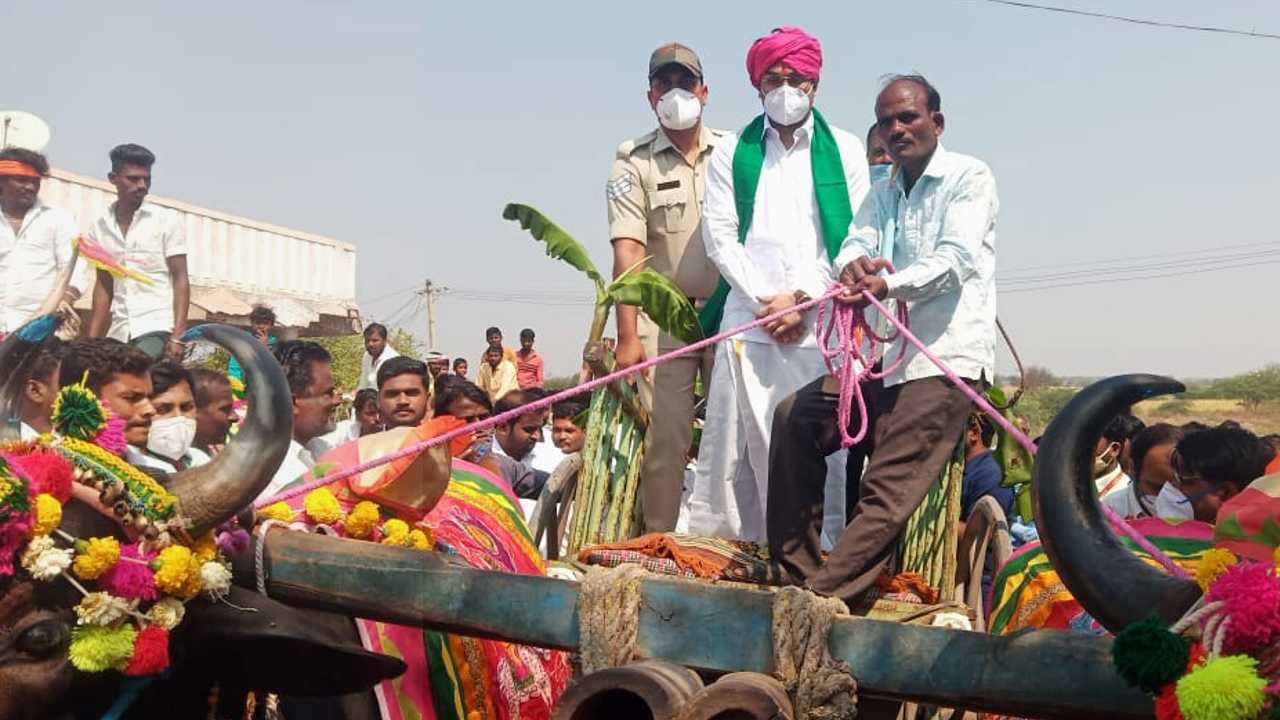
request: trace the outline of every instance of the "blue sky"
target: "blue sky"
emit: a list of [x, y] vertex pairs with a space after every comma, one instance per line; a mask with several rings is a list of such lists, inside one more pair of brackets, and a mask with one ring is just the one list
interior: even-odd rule
[[[742, 65], [751, 40], [779, 24], [800, 24], [822, 39], [826, 56], [818, 102], [831, 122], [861, 134], [869, 123], [881, 76], [891, 72], [922, 71], [942, 91], [947, 147], [983, 158], [995, 171], [1003, 205], [997, 233], [999, 312], [1025, 360], [1070, 375], [1154, 371], [1190, 376], [1222, 375], [1280, 360], [1280, 334], [1273, 332], [1280, 241], [1272, 215], [1280, 190], [1274, 120], [1280, 106], [1272, 71], [1280, 65], [1280, 41], [1160, 29], [1004, 7], [974, 0], [938, 0], [915, 3], [613, 3], [227, 2], [215, 4], [10, 0], [0, 9], [6, 40], [0, 108], [34, 111], [54, 127], [49, 154], [56, 167], [103, 176], [109, 146], [138, 141], [157, 151], [156, 193], [353, 242], [359, 247], [358, 295], [368, 318], [396, 318], [423, 336], [426, 322], [407, 289], [429, 278], [456, 291], [438, 302], [439, 349], [475, 359], [486, 325], [500, 325], [512, 341], [521, 327], [535, 327], [552, 373], [571, 370], [589, 323], [589, 306], [564, 303], [591, 294], [586, 279], [542, 256], [541, 247], [499, 216], [506, 201], [538, 206], [590, 248], [599, 266], [610, 265], [603, 188], [617, 143], [656, 125], [644, 99], [647, 56], [661, 42], [679, 39], [701, 53], [712, 95], [706, 118], [713, 125], [736, 129], [760, 111]], [[1060, 0], [1066, 6], [1173, 21], [1280, 33], [1280, 5], [1262, 0], [1217, 3]], [[1100, 284], [1031, 290], [1011, 279], [1055, 275], [1057, 282], [1093, 279], [1116, 258], [1135, 258], [1185, 275], [1140, 281], [1123, 272]]]

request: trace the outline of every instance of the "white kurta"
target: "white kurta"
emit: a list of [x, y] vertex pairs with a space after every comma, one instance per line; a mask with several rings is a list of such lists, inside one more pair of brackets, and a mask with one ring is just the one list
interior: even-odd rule
[[[708, 391], [707, 413], [689, 507], [688, 528], [692, 534], [731, 537], [760, 542], [766, 541], [769, 441], [774, 411], [784, 398], [826, 372], [812, 327], [816, 315], [811, 311], [804, 320], [808, 330], [798, 343], [780, 346], [761, 328], [719, 345]], [[812, 176], [811, 147], [813, 116], [797, 131], [794, 146], [785, 148], [772, 126], [765, 126], [765, 155], [746, 243], [739, 243], [732, 168], [737, 141], [719, 144], [709, 163], [703, 214], [703, 236], [708, 255], [730, 286], [721, 330], [754, 320], [761, 298], [803, 290], [814, 297], [824, 292], [837, 275], [823, 240]], [[861, 142], [853, 135], [832, 127], [844, 166], [851, 208], [857, 209], [868, 191], [869, 179]], [[824, 535], [829, 544], [844, 528], [844, 451], [828, 457]]]

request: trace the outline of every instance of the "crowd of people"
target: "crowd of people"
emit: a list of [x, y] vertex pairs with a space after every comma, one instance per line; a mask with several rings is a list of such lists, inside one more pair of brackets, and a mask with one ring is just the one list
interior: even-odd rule
[[[869, 589], [892, 561], [892, 547], [963, 437], [966, 458], [961, 521], [988, 495], [1013, 517], [1013, 496], [991, 454], [995, 429], [926, 354], [896, 335], [867, 374], [863, 441], [843, 449], [835, 383], [814, 326], [814, 311], [787, 311], [841, 283], [835, 302], [865, 310], [872, 299], [907, 308], [913, 331], [939, 360], [980, 393], [995, 377], [995, 233], [1000, 204], [992, 170], [981, 160], [942, 147], [946, 124], [940, 91], [921, 75], [892, 75], [873, 100], [875, 120], [863, 136], [834, 125], [816, 108], [822, 76], [822, 45], [803, 29], [784, 26], [756, 40], [746, 56], [747, 75], [764, 111], [733, 134], [703, 123], [709, 90], [698, 54], [677, 42], [657, 47], [648, 60], [648, 101], [659, 127], [618, 146], [605, 190], [615, 275], [643, 265], [671, 279], [693, 303], [707, 334], [771, 316], [778, 318], [705, 351], [667, 361], [637, 378], [641, 401], [650, 414], [640, 485], [643, 530], [729, 537], [765, 544], [795, 582], [851, 602]], [[226, 372], [181, 366], [190, 292], [182, 227], [171, 211], [146, 203], [155, 155], [131, 143], [109, 152], [116, 199], [88, 234], [135, 272], [123, 278], [98, 269], [86, 335], [50, 351], [27, 386], [23, 433], [48, 432], [50, 405], [58, 385], [85, 381], [126, 424], [132, 461], [167, 472], [201, 464], [221, 450], [236, 419], [234, 387], [243, 374], [233, 362]], [[280, 361], [293, 396], [293, 443], [266, 496], [293, 482], [329, 450], [359, 437], [448, 415], [471, 422], [515, 410], [545, 397], [545, 365], [532, 328], [519, 331], [519, 349], [506, 346], [501, 328], [490, 326], [471, 381], [468, 359], [431, 351], [423, 361], [400, 355], [390, 344], [387, 326], [372, 322], [362, 331], [365, 350], [355, 388], [338, 388], [329, 352], [313, 341], [277, 341], [271, 308], [255, 307], [248, 324]], [[1145, 426], [1129, 415], [1109, 424], [1097, 449], [1097, 493], [1119, 515], [1212, 518], [1214, 508], [1274, 463], [1274, 445], [1235, 425], [1204, 427]], [[72, 272], [75, 220], [37, 197], [49, 162], [38, 153], [10, 147], [0, 152], [0, 304], [0, 332], [13, 331], [59, 290], [64, 307], [80, 298], [87, 275]], [[585, 400], [578, 398], [477, 433], [462, 458], [489, 467], [523, 498], [534, 500], [563, 455], [583, 449]], [[617, 309], [616, 367], [625, 368], [683, 345], [633, 305]], [[705, 390], [705, 424], [700, 443], [692, 442], [699, 378]], [[334, 422], [348, 390], [354, 392], [348, 418]]]

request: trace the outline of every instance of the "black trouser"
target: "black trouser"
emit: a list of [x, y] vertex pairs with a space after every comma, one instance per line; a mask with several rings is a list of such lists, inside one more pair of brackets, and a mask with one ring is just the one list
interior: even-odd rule
[[971, 409], [969, 398], [943, 377], [927, 377], [887, 388], [871, 382], [863, 387], [869, 401], [869, 416], [874, 417], [874, 451], [859, 485], [857, 502], [847, 520], [848, 525], [824, 564], [819, 551], [824, 499], [825, 457], [840, 448], [836, 408], [838, 395], [823, 391], [823, 378], [805, 386], [780, 404], [774, 418], [771, 439], [767, 525], [770, 553], [795, 579], [818, 592], [854, 603], [890, 565], [896, 543], [910, 516], [926, 495], [953, 451]]

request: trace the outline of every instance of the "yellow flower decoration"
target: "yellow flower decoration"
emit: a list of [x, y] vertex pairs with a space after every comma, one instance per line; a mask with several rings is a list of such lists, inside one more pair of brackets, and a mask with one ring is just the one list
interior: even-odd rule
[[407, 539], [409, 546], [419, 550], [430, 550], [434, 544], [430, 535], [421, 529], [415, 528], [409, 534]]
[[391, 519], [386, 522], [382, 528], [383, 537], [380, 543], [385, 545], [404, 546], [408, 537], [410, 528], [407, 523], [399, 519]]
[[295, 516], [291, 507], [285, 502], [281, 501], [269, 505], [258, 510], [258, 514], [261, 519], [268, 520], [274, 520], [287, 523], [293, 522]]
[[73, 568], [76, 575], [87, 580], [93, 580], [99, 578], [116, 564], [120, 556], [120, 549], [118, 541], [112, 537], [90, 538], [87, 542], [76, 542], [77, 554], [74, 561]]
[[199, 576], [200, 562], [188, 548], [180, 545], [171, 545], [160, 552], [153, 564], [155, 568], [155, 583], [158, 588], [167, 594], [186, 599], [193, 597], [199, 592]]
[[347, 537], [358, 539], [368, 539], [381, 519], [377, 504], [369, 501], [362, 501], [355, 506], [346, 518], [344, 526]]
[[1230, 567], [1237, 564], [1238, 560], [1234, 553], [1221, 548], [1211, 548], [1201, 557], [1195, 572], [1195, 578], [1202, 590], [1207, 592], [1209, 588], [1218, 578], [1224, 572]]
[[215, 537], [213, 531], [209, 533], [197, 540], [191, 549], [197, 559], [202, 563], [213, 560], [217, 555], [217, 547]]
[[[36, 497], [35, 506], [35, 524], [32, 531], [34, 535], [40, 536], [47, 535], [61, 524], [62, 514], [62, 505], [56, 498], [49, 494], [41, 494]], [[0, 492], [1, 497], [4, 492]]]
[[343, 517], [342, 509], [333, 493], [327, 488], [322, 487], [312, 491], [306, 497], [304, 501], [304, 509], [309, 519], [314, 523], [332, 525], [341, 521]]

